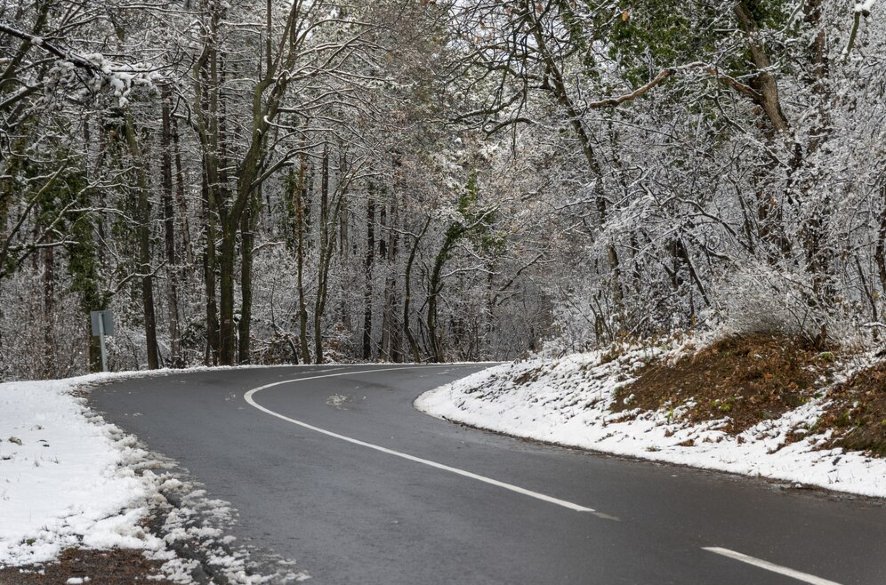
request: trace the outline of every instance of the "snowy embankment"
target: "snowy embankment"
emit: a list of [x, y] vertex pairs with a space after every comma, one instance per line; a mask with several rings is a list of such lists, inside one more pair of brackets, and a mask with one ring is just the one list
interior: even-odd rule
[[652, 357], [664, 357], [662, 350], [635, 350], [609, 362], [601, 352], [573, 355], [556, 360], [537, 359], [499, 366], [425, 393], [416, 400], [415, 407], [433, 416], [514, 436], [620, 455], [780, 480], [868, 496], [886, 497], [886, 460], [840, 449], [815, 449], [827, 441], [829, 434], [806, 436], [801, 429], [811, 428], [826, 402], [826, 396], [809, 402], [777, 419], [765, 421], [737, 435], [725, 433], [726, 419], [694, 425], [680, 420], [681, 408], [651, 412], [636, 410], [617, 412], [611, 410], [617, 388], [631, 381], [630, 374]]
[[[296, 571], [283, 559], [268, 559], [265, 568], [256, 567], [246, 549], [234, 547], [227, 530], [237, 514], [227, 502], [207, 498], [206, 493], [172, 462], [143, 449], [136, 440], [88, 409], [85, 399], [74, 392], [91, 384], [138, 375], [161, 376], [172, 372], [164, 371], [90, 375], [66, 380], [0, 383], [0, 568], [39, 564], [52, 561], [66, 548], [108, 549], [115, 548], [140, 550], [161, 567], [162, 576], [176, 583], [190, 583], [207, 569], [224, 578], [226, 583], [250, 585], [269, 582], [286, 583], [303, 580], [307, 575]], [[156, 527], [152, 533], [146, 526]]]
[[138, 521], [145, 517], [156, 490], [150, 473], [136, 476], [132, 465], [144, 459], [145, 453], [113, 426], [89, 420], [82, 400], [70, 394], [77, 385], [98, 380], [100, 375], [67, 380], [39, 382], [17, 382], [0, 384], [0, 539], [0, 564], [17, 565], [51, 560], [63, 549], [71, 546], [143, 548], [158, 549], [162, 544], [138, 526]]

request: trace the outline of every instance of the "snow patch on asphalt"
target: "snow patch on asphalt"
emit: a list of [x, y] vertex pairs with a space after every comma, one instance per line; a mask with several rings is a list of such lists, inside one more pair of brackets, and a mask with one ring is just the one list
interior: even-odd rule
[[347, 410], [346, 406], [351, 400], [351, 398], [347, 396], [338, 394], [333, 394], [326, 399], [326, 404], [340, 410]]
[[417, 409], [435, 417], [519, 437], [620, 455], [779, 480], [867, 496], [886, 497], [886, 460], [840, 449], [816, 449], [827, 442], [829, 434], [807, 435], [826, 403], [827, 396], [813, 400], [775, 420], [765, 421], [734, 437], [724, 431], [727, 419], [691, 424], [680, 420], [681, 408], [644, 413], [638, 409], [615, 413], [610, 410], [617, 388], [631, 381], [631, 373], [653, 358], [672, 358], [680, 354], [680, 347], [628, 350], [615, 360], [600, 351], [573, 355], [554, 360], [540, 358], [494, 367], [423, 394], [414, 402]]
[[0, 383], [0, 567], [29, 565], [53, 561], [65, 548], [80, 547], [95, 549], [124, 548], [142, 550], [147, 557], [162, 562], [163, 576], [177, 583], [209, 583], [216, 574], [232, 585], [299, 582], [309, 577], [288, 561], [236, 546], [227, 529], [236, 519], [236, 513], [227, 502], [211, 499], [173, 462], [147, 450], [135, 439], [88, 409], [84, 398], [76, 396], [74, 390], [134, 374], [93, 374], [68, 380]]
[[165, 548], [148, 552], [147, 557], [163, 562], [163, 573], [172, 580], [181, 583], [202, 582], [216, 582], [215, 576], [222, 577], [221, 582], [235, 585], [286, 584], [304, 581], [310, 578], [308, 574], [295, 568], [294, 562], [260, 551], [237, 546], [235, 538], [227, 533], [227, 529], [236, 521], [237, 513], [227, 501], [212, 498], [197, 484], [172, 478], [159, 486], [167, 503], [158, 510], [154, 517], [162, 522], [157, 531], [163, 535]]

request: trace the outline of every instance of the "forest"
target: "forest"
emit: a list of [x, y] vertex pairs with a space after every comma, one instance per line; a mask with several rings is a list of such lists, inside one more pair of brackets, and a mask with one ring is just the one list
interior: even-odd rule
[[322, 363], [326, 361], [441, 362], [515, 359], [532, 354], [560, 355], [618, 342], [721, 327], [742, 333], [775, 332], [803, 338], [813, 345], [850, 344], [875, 348], [886, 331], [886, 5], [875, 0], [256, 0], [0, 0], [0, 380], [71, 376], [101, 369], [98, 341], [90, 332], [90, 312], [109, 308], [116, 319], [115, 335], [107, 339], [112, 370], [209, 365]]

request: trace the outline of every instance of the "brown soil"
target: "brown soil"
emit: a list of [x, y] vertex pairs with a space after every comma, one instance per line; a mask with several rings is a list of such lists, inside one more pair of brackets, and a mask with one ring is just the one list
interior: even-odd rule
[[[817, 378], [829, 374], [833, 353], [817, 351], [801, 340], [772, 335], [754, 335], [724, 339], [692, 355], [681, 358], [674, 364], [653, 363], [639, 370], [637, 380], [619, 390], [612, 408], [617, 411], [639, 408], [649, 410], [678, 407], [691, 399], [696, 403], [684, 417], [693, 423], [730, 417], [725, 431], [737, 434], [764, 420], [776, 418], [784, 413], [801, 405], [814, 395]], [[632, 395], [626, 405], [624, 399]]]
[[875, 366], [857, 373], [844, 383], [835, 387], [829, 394], [832, 401], [816, 425], [816, 431], [822, 431], [828, 428], [834, 429], [835, 435], [829, 446], [869, 452], [880, 457], [886, 457], [886, 362], [882, 362]]
[[174, 585], [171, 581], [156, 577], [160, 574], [160, 563], [146, 559], [139, 551], [114, 549], [109, 551], [100, 551], [80, 549], [68, 549], [62, 553], [57, 562], [23, 567], [12, 567], [0, 569], [0, 585], [65, 585], [71, 577], [84, 579], [84, 585], [131, 585], [135, 583], [149, 583], [155, 585]]

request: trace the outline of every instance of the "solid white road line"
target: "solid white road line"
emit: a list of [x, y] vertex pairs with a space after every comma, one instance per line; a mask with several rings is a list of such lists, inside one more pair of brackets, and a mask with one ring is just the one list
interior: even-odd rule
[[[366, 370], [335, 373], [275, 382], [250, 390], [244, 395], [244, 399], [251, 405], [259, 410], [285, 421], [322, 434], [373, 450], [469, 478], [572, 510], [580, 512], [588, 512], [609, 519], [615, 519], [598, 513], [593, 509], [523, 488], [464, 470], [421, 458], [405, 453], [332, 432], [283, 415], [273, 411], [257, 403], [254, 398], [256, 393], [276, 386], [319, 379], [357, 374], [391, 371], [405, 368], [375, 368]], [[446, 366], [417, 366], [409, 369], [439, 367], [450, 367]]]
[[839, 583], [781, 566], [734, 551], [719, 547], [703, 547], [704, 550], [717, 554], [776, 573], [780, 574], [814, 585], [840, 585]]

